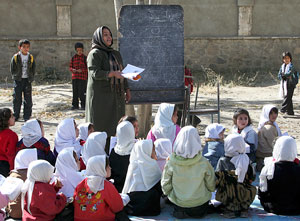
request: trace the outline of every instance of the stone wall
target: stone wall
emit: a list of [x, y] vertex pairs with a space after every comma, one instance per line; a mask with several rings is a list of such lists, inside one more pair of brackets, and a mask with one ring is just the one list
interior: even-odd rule
[[[226, 76], [232, 76], [237, 73], [245, 73], [251, 76], [258, 72], [270, 72], [275, 75], [281, 62], [281, 52], [290, 51], [294, 57], [293, 61], [297, 68], [300, 55], [300, 31], [299, 27], [300, 19], [299, 13], [300, 9], [299, 0], [162, 0], [162, 4], [180, 4], [184, 9], [185, 39], [185, 63], [196, 73], [200, 72], [204, 67], [208, 67], [217, 73]], [[83, 42], [87, 53], [90, 47], [91, 36], [96, 28], [101, 25], [108, 25], [116, 38], [117, 34], [113, 0], [26, 0], [26, 4], [20, 0], [0, 0], [0, 81], [11, 81], [9, 70], [10, 58], [18, 51], [17, 45], [18, 39], [25, 38], [31, 39], [31, 52], [35, 57], [37, 64], [38, 79], [70, 79], [70, 74], [68, 70], [68, 64], [71, 57], [74, 53], [74, 44], [78, 41]], [[135, 0], [122, 0], [126, 4], [135, 4]], [[115, 48], [117, 43], [115, 38]]]

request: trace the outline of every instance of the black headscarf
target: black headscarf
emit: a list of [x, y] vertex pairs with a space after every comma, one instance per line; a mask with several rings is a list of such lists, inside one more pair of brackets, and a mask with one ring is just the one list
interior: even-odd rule
[[[108, 47], [104, 42], [102, 37], [103, 29], [108, 29], [112, 38], [112, 34], [109, 28], [105, 26], [100, 26], [102, 27], [97, 28], [93, 35], [92, 40], [92, 44], [91, 49], [92, 49], [96, 48], [107, 52], [108, 54], [110, 67], [110, 71], [121, 71], [123, 68], [121, 60], [117, 58], [120, 57], [116, 55], [114, 49], [111, 47], [113, 43], [113, 38], [112, 40], [112, 44]], [[110, 80], [111, 85], [111, 89], [121, 93], [122, 92], [124, 92], [124, 79], [117, 79], [113, 77]]]

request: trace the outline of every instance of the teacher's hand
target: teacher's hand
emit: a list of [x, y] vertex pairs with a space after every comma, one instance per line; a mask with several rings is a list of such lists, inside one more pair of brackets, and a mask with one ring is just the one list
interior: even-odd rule
[[130, 103], [129, 102], [131, 99], [131, 94], [130, 89], [127, 89], [126, 92], [126, 99], [125, 97], [126, 103]]
[[114, 77], [118, 79], [123, 79], [124, 77], [120, 74], [123, 72], [117, 71], [112, 71], [114, 72], [110, 72], [108, 75], [108, 77], [111, 77], [109, 78]]

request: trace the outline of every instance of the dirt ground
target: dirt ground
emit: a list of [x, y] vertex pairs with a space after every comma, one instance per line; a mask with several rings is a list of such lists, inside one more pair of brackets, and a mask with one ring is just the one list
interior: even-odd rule
[[[33, 118], [38, 118], [44, 123], [45, 131], [45, 136], [50, 142], [51, 147], [53, 148], [55, 131], [59, 122], [66, 118], [73, 117], [78, 124], [84, 122], [84, 111], [80, 110], [73, 111], [71, 109], [72, 89], [70, 84], [66, 84], [41, 85], [33, 86]], [[234, 110], [238, 107], [246, 108], [250, 113], [253, 123], [254, 128], [257, 128], [258, 123], [262, 107], [266, 104], [274, 104], [279, 108], [282, 100], [278, 98], [278, 85], [262, 87], [255, 87], [233, 86], [228, 85], [226, 86], [220, 86], [221, 116], [221, 122], [226, 128], [226, 134], [230, 133], [232, 125], [232, 117]], [[296, 87], [294, 95], [294, 102], [295, 116], [291, 117], [287, 117], [280, 114], [277, 121], [282, 131], [287, 132], [296, 138], [299, 149], [300, 147], [300, 106], [299, 87]], [[210, 108], [216, 106], [216, 87], [205, 86], [201, 86], [199, 90], [199, 95], [197, 104], [197, 108]], [[0, 85], [0, 108], [7, 107], [12, 108], [12, 85]], [[207, 116], [200, 116], [202, 121], [198, 127], [202, 139], [203, 138], [205, 127], [210, 123], [211, 117]], [[20, 119], [12, 128], [21, 138], [21, 127], [24, 123], [21, 115]], [[194, 108], [195, 91], [191, 98], [191, 107]], [[154, 117], [158, 107], [157, 105], [153, 105], [153, 117]], [[217, 121], [217, 115], [213, 118]]]

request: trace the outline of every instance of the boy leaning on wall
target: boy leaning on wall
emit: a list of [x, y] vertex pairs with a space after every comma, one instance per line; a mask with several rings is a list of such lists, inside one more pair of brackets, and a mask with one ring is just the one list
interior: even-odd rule
[[87, 82], [87, 65], [86, 61], [87, 57], [83, 54], [83, 44], [79, 42], [78, 41], [75, 45], [75, 49], [76, 53], [72, 58], [70, 62], [69, 69], [72, 74], [72, 85], [73, 95], [72, 106], [72, 110], [79, 109], [79, 100], [80, 98], [81, 105], [81, 109], [84, 110], [85, 108], [85, 98]]
[[19, 119], [22, 102], [22, 93], [24, 97], [23, 108], [23, 118], [25, 122], [30, 119], [32, 112], [32, 86], [31, 84], [34, 79], [35, 71], [36, 64], [32, 54], [29, 53], [30, 45], [30, 41], [26, 39], [20, 40], [18, 45], [19, 51], [12, 57], [10, 65], [10, 70], [12, 77], [14, 81], [13, 102], [13, 109], [16, 122]]

